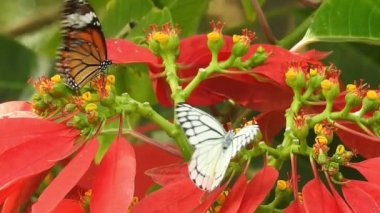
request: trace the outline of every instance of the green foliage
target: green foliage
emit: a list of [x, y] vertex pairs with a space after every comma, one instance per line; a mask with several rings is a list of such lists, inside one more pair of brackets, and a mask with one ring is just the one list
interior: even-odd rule
[[35, 55], [32, 51], [20, 44], [15, 41], [5, 37], [0, 36], [0, 62], [1, 66], [0, 71], [1, 78], [0, 79], [0, 100], [3, 101], [7, 100], [11, 100], [15, 97], [22, 92], [26, 82], [29, 78], [36, 64], [36, 59]]
[[[380, 83], [379, 78], [373, 78], [379, 70], [378, 55], [378, 47], [373, 45], [380, 44], [380, 32], [376, 25], [380, 20], [380, 3], [376, 0], [366, 0], [360, 1], [348, 0], [326, 0], [316, 9], [300, 7], [295, 0], [283, 0], [280, 5], [275, 1], [259, 1], [274, 32], [287, 32], [279, 43], [289, 48], [298, 43], [299, 48], [305, 47], [306, 44], [313, 43], [309, 48], [315, 48], [326, 51], [334, 51], [325, 61], [334, 63], [343, 70], [342, 79], [347, 82], [362, 78], [374, 86]], [[105, 34], [107, 38], [123, 37], [140, 44], [144, 45], [146, 32], [152, 24], [160, 25], [167, 22], [171, 22], [178, 25], [181, 30], [180, 37], [186, 37], [199, 33], [207, 33], [209, 29], [208, 25], [209, 19], [221, 19], [226, 23], [225, 32], [231, 32], [243, 26], [253, 29], [258, 33], [260, 42], [265, 40], [265, 36], [261, 32], [251, 1], [245, 0], [232, 2], [220, 1], [222, 10], [215, 16], [215, 12], [211, 13], [214, 8], [208, 8], [208, 0], [89, 0], [99, 16]], [[19, 36], [7, 38], [0, 37], [1, 53], [0, 71], [2, 76], [0, 85], [2, 89], [0, 100], [17, 99], [27, 85], [26, 80], [33, 76], [38, 76], [42, 73], [53, 73], [55, 53], [59, 43], [59, 21], [54, 21], [36, 27]], [[4, 27], [0, 32], [6, 35], [9, 28], [21, 26], [24, 22], [43, 15], [40, 11], [55, 11], [61, 4], [45, 0], [40, 0], [32, 4], [26, 1], [10, 3], [6, 1], [0, 3], [4, 12], [0, 16], [0, 22]], [[115, 73], [121, 84], [129, 84], [122, 88], [143, 91], [139, 97], [150, 101], [154, 100], [151, 87], [146, 87], [148, 78], [145, 76], [144, 84], [136, 83], [136, 72], [136, 67], [125, 68], [121, 66]], [[241, 17], [239, 26], [229, 25], [238, 18], [231, 8], [231, 4], [241, 9], [240, 13]], [[130, 22], [134, 22], [135, 27], [130, 30]], [[325, 43], [323, 42], [346, 42], [344, 43]], [[20, 14], [17, 18], [12, 14]], [[55, 14], [57, 20], [60, 14]], [[144, 67], [140, 72], [146, 72]], [[298, 40], [305, 35], [301, 42]]]
[[309, 28], [304, 38], [307, 41], [334, 41], [341, 42], [350, 41], [370, 43], [380, 45], [380, 30], [377, 25], [380, 21], [380, 2], [377, 0], [365, 0], [361, 1], [349, 0], [351, 1], [343, 0], [325, 0], [318, 10], [316, 12], [313, 22]]

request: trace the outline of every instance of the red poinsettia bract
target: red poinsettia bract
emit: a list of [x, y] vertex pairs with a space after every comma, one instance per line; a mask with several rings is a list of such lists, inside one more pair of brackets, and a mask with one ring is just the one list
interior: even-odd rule
[[[327, 55], [322, 55], [315, 51], [302, 55], [295, 54], [276, 46], [263, 44], [250, 45], [249, 51], [243, 59], [253, 54], [259, 46], [264, 47], [265, 51], [269, 53], [269, 56], [265, 63], [254, 68], [242, 74], [230, 74], [213, 76], [203, 82], [193, 91], [187, 102], [193, 105], [210, 105], [218, 103], [227, 98], [229, 98], [243, 105], [259, 111], [269, 111], [273, 110], [284, 109], [289, 105], [292, 95], [291, 90], [285, 85], [284, 76], [289, 62], [308, 63], [319, 63], [318, 60]], [[162, 105], [171, 106], [170, 91], [164, 77], [158, 75], [163, 72], [163, 67], [160, 60], [152, 53], [147, 49], [125, 40], [117, 39], [108, 39], [107, 43], [109, 58], [117, 63], [143, 63], [149, 66], [156, 95], [159, 101]], [[192, 79], [200, 69], [206, 67], [211, 59], [211, 54], [207, 46], [207, 39], [206, 35], [198, 35], [180, 40], [179, 53], [177, 63], [179, 68], [178, 73], [179, 77], [185, 79]], [[219, 60], [225, 60], [231, 54], [232, 44], [232, 38], [225, 35], [224, 44], [219, 53]], [[276, 104], [273, 104], [273, 100], [276, 100]], [[186, 86], [186, 82], [181, 86]]]
[[[140, 201], [137, 205], [132, 208], [132, 212], [162, 211], [169, 212], [187, 212], [192, 211], [197, 213], [204, 212], [214, 207], [215, 202], [222, 193], [227, 190], [227, 182], [211, 192], [206, 192], [197, 188], [188, 176], [187, 166], [183, 164], [171, 164], [171, 165], [155, 168], [147, 171], [146, 174], [150, 176], [154, 182], [162, 186], [162, 188], [152, 193]], [[219, 208], [221, 212], [252, 212], [259, 206], [273, 187], [278, 176], [278, 171], [271, 167], [267, 166], [260, 170], [248, 183], [244, 172], [233, 185], [224, 201]]]
[[[92, 212], [126, 212], [134, 194], [134, 182], [136, 167], [134, 151], [131, 145], [121, 137], [117, 137], [110, 147], [100, 163], [91, 172], [95, 172], [94, 178], [88, 184], [91, 188], [80, 188], [79, 183], [88, 171], [98, 150], [99, 144], [97, 140], [93, 138], [86, 142], [78, 140], [79, 132], [72, 128], [58, 123], [33, 117], [20, 117], [18, 112], [30, 110], [25, 103], [11, 102], [0, 105], [1, 113], [8, 113], [0, 121], [0, 200], [2, 211], [16, 210], [31, 201], [31, 197], [39, 193], [37, 189], [42, 186], [41, 181], [48, 185], [42, 191], [37, 200], [32, 206], [32, 212], [85, 212], [84, 191], [90, 192], [91, 199], [89, 206]], [[60, 170], [56, 177], [50, 182], [51, 176], [50, 172]], [[9, 112], [13, 105], [16, 113]], [[79, 194], [79, 196], [72, 196], [72, 194]]]

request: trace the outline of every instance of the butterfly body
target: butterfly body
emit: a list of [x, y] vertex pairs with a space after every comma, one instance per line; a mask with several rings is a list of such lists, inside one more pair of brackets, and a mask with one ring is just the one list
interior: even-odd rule
[[63, 44], [58, 53], [58, 59], [56, 64], [56, 68], [59, 73], [65, 80], [67, 85], [74, 90], [78, 90], [88, 82], [99, 75], [105, 75], [105, 71], [110, 64], [111, 66], [111, 61], [107, 59], [107, 52], [105, 40], [99, 21], [93, 9], [86, 0], [66, 0], [64, 8], [62, 21], [63, 29]]
[[238, 133], [232, 130], [226, 132], [220, 123], [210, 115], [203, 111], [184, 103], [180, 103], [176, 107], [177, 120], [179, 124], [183, 129], [187, 137], [190, 144], [194, 146], [194, 151], [188, 167], [190, 179], [200, 188], [207, 191], [210, 191], [216, 188], [221, 182], [228, 167], [230, 161], [237, 153], [241, 148], [247, 144], [257, 136], [259, 132], [259, 128], [256, 124], [244, 126]]

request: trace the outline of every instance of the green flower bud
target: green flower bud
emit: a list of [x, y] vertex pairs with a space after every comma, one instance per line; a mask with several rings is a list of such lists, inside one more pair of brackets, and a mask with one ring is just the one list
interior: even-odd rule
[[292, 67], [291, 66], [285, 74], [286, 80], [285, 80], [288, 86], [290, 86], [293, 90], [297, 90], [300, 91], [305, 85], [305, 76], [302, 70], [296, 70], [296, 69]]
[[339, 84], [338, 82], [334, 82], [330, 80], [326, 79], [321, 82], [322, 93], [326, 100], [327, 101], [331, 101], [331, 102], [339, 95], [340, 91]]

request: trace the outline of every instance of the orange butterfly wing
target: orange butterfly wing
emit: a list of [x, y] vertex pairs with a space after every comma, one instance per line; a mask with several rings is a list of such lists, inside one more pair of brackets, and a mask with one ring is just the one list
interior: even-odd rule
[[64, 26], [63, 39], [63, 45], [59, 51], [58, 56], [58, 61], [56, 65], [57, 70], [66, 81], [67, 85], [73, 89], [77, 90], [99, 74], [104, 74], [105, 69], [112, 63], [107, 58], [107, 53], [105, 41], [98, 19], [89, 4], [83, 0], [66, 0], [63, 21]]

